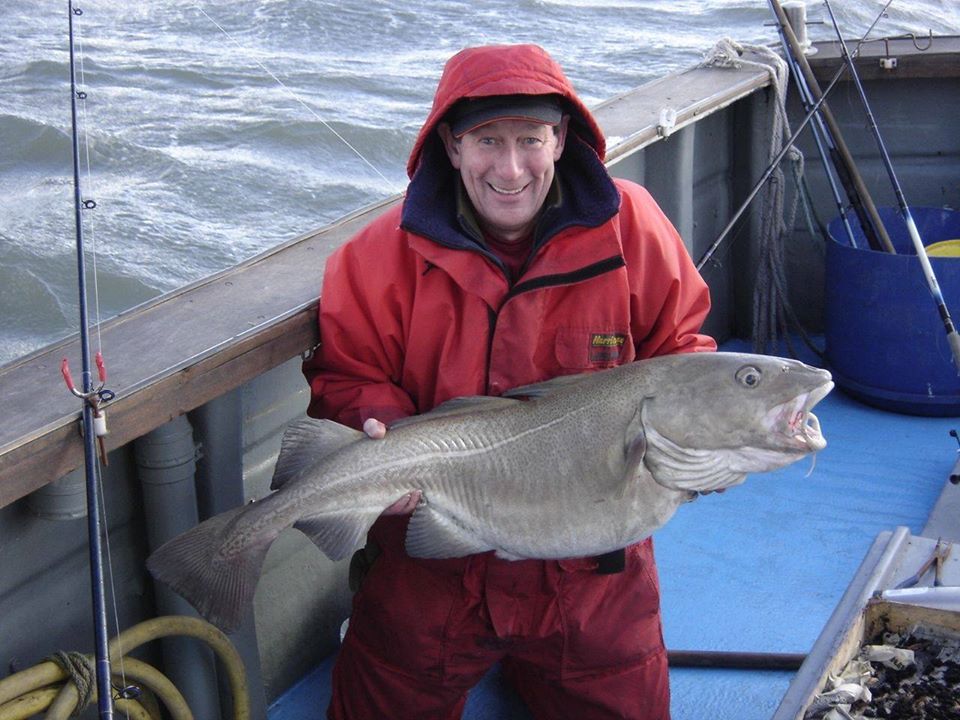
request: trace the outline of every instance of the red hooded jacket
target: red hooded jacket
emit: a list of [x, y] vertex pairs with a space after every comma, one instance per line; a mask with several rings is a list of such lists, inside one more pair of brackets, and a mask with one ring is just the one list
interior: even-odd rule
[[[427, 410], [454, 396], [501, 393], [510, 388], [562, 375], [595, 370], [662, 354], [715, 349], [714, 340], [698, 333], [709, 308], [708, 290], [693, 265], [675, 229], [643, 188], [625, 180], [612, 181], [602, 164], [605, 142], [596, 121], [579, 99], [558, 65], [536, 45], [466, 49], [450, 60], [439, 83], [433, 107], [417, 139], [407, 167], [412, 177], [404, 204], [385, 213], [329, 257], [322, 291], [319, 350], [303, 368], [313, 390], [309, 413], [358, 427], [370, 416], [388, 422]], [[450, 165], [435, 129], [446, 111], [460, 98], [522, 93], [559, 95], [572, 117], [566, 147], [556, 169], [556, 192], [536, 224], [533, 257], [512, 287], [503, 266], [459, 214], [455, 191], [460, 179]]]
[[[411, 153], [408, 168], [411, 178], [404, 203], [381, 216], [328, 258], [320, 307], [321, 346], [303, 368], [313, 392], [308, 413], [359, 428], [369, 416], [387, 422], [425, 411], [454, 396], [493, 394], [560, 375], [591, 371], [661, 354], [715, 350], [714, 340], [698, 332], [709, 308], [708, 292], [674, 228], [645, 190], [632, 182], [611, 179], [602, 163], [605, 147], [601, 130], [555, 62], [535, 45], [468, 49], [448, 61], [430, 113]], [[488, 553], [467, 558], [418, 561], [402, 551], [406, 516], [381, 517], [370, 532], [383, 553], [354, 599], [353, 620], [335, 669], [330, 717], [456, 717], [466, 692], [516, 637], [523, 663], [504, 666], [528, 703], [544, 717], [625, 717], [661, 720], [669, 716], [668, 673], [660, 626], [658, 586], [650, 541], [628, 548], [624, 573], [596, 575], [596, 559], [505, 562]], [[554, 183], [533, 232], [531, 255], [514, 283], [498, 257], [486, 248], [435, 127], [460, 98], [523, 93], [559, 95], [571, 119]], [[530, 664], [542, 668], [544, 676], [521, 674]]]

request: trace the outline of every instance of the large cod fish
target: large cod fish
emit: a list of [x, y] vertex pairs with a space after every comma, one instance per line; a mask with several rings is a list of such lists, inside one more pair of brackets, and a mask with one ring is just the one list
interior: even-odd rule
[[409, 522], [405, 548], [412, 557], [446, 558], [490, 551], [509, 559], [595, 556], [643, 540], [668, 521], [680, 505], [703, 493], [742, 483], [747, 473], [776, 470], [826, 446], [811, 408], [833, 388], [830, 373], [790, 359], [738, 353], [697, 353], [659, 357], [593, 373], [565, 377], [511, 391], [506, 397], [458, 398], [422, 415], [399, 421], [379, 441], [334, 422], [309, 419], [292, 423], [285, 434], [271, 487], [277, 491], [259, 500], [211, 518], [163, 545], [146, 562], [152, 574], [190, 601], [204, 617], [227, 631], [235, 629], [254, 593], [266, 552], [280, 533], [291, 526], [305, 533], [330, 559], [343, 559], [363, 544], [367, 530], [383, 510], [414, 489], [423, 495]]

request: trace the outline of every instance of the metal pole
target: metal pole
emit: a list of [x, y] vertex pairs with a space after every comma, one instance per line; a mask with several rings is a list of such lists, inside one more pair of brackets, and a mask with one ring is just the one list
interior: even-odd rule
[[80, 187], [80, 158], [77, 131], [77, 98], [74, 49], [73, 15], [82, 12], [73, 10], [72, 0], [68, 0], [71, 103], [76, 240], [80, 314], [80, 340], [82, 356], [82, 391], [84, 398], [82, 412], [88, 518], [88, 536], [95, 638], [95, 659], [99, 717], [105, 719], [113, 719], [110, 658], [108, 652], [108, 632], [101, 541], [102, 534], [99, 495], [99, 479], [93, 409], [89, 399], [95, 394], [90, 354], [86, 295], [85, 266], [81, 216], [82, 206]]
[[898, 205], [922, 268], [931, 294], [937, 306], [938, 311], [944, 326], [956, 369], [960, 374], [960, 336], [957, 332], [943, 298], [941, 290], [928, 257], [884, 143], [853, 60], [849, 53], [829, 0], [824, 1], [838, 38], [844, 61], [848, 67], [862, 102], [872, 132], [875, 138], [894, 191]]
[[795, 671], [799, 669], [806, 658], [806, 654], [791, 653], [751, 652], [695, 650], [668, 650], [668, 663], [670, 667], [704, 667], [708, 668]]

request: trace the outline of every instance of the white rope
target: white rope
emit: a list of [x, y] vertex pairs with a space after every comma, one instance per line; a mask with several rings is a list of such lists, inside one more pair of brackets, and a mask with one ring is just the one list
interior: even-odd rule
[[[774, 170], [763, 193], [760, 206], [760, 228], [757, 240], [759, 256], [753, 305], [753, 343], [755, 351], [762, 352], [769, 348], [775, 348], [781, 336], [790, 344], [788, 318], [797, 319], [789, 303], [784, 257], [784, 241], [789, 230], [793, 228], [801, 192], [800, 187], [804, 163], [802, 153], [794, 146], [788, 150], [786, 157], [792, 164], [792, 175], [796, 181], [796, 189], [786, 219], [784, 215], [785, 181], [783, 170], [779, 167]], [[786, 112], [785, 103], [789, 73], [787, 63], [782, 57], [766, 46], [743, 45], [727, 37], [718, 42], [701, 63], [701, 67], [759, 68], [769, 73], [773, 91], [774, 109], [766, 162], [771, 163], [782, 150], [784, 141], [792, 135]], [[754, 59], [744, 59], [744, 53], [748, 51]]]

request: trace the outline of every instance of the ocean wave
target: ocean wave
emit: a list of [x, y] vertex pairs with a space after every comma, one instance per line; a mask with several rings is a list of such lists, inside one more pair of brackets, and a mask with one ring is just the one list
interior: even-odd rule
[[70, 138], [62, 129], [28, 117], [0, 113], [0, 147], [5, 148], [0, 158], [0, 170], [26, 166], [32, 167], [61, 165], [72, 156], [72, 147]]

